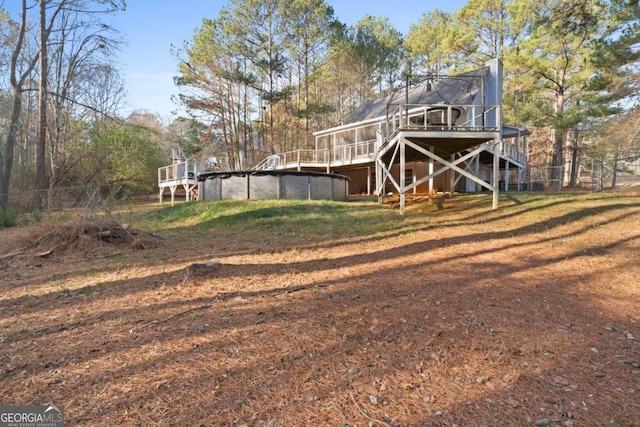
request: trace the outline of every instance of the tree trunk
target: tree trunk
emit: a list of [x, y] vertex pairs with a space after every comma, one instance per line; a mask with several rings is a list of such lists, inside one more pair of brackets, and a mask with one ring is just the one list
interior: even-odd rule
[[18, 129], [22, 106], [22, 93], [19, 87], [14, 87], [13, 94], [14, 95], [13, 106], [10, 120], [9, 131], [6, 137], [6, 144], [4, 148], [4, 153], [0, 154], [0, 208], [6, 209], [8, 206], [8, 199], [9, 187], [13, 163], [14, 154], [14, 150], [18, 133]]
[[44, 208], [45, 193], [46, 189], [45, 174], [46, 133], [47, 125], [47, 99], [46, 95], [47, 85], [47, 41], [48, 37], [46, 25], [46, 0], [40, 0], [40, 12], [39, 16], [40, 42], [39, 60], [40, 64], [39, 69], [40, 76], [39, 89], [39, 126], [38, 141], [36, 149], [36, 162], [35, 205], [40, 208]]
[[559, 126], [560, 119], [563, 117], [564, 109], [564, 80], [562, 77], [556, 89], [554, 107], [554, 111], [556, 119], [556, 123], [554, 126], [554, 147], [552, 163], [555, 168], [553, 170], [552, 179], [559, 180], [559, 187], [561, 188], [564, 182], [564, 176], [563, 172], [564, 166], [564, 154], [565, 130], [564, 126]]
[[556, 128], [554, 132], [554, 148], [552, 160], [553, 173], [551, 174], [551, 178], [559, 181], [560, 188], [563, 183], [563, 174], [564, 158], [563, 154], [564, 142], [564, 130]]
[[27, 17], [27, 1], [22, 0], [22, 10], [20, 28], [17, 41], [13, 50], [10, 63], [10, 72], [9, 79], [12, 89], [14, 98], [11, 116], [9, 123], [9, 131], [6, 137], [6, 143], [4, 147], [4, 153], [0, 153], [0, 206], [5, 210], [8, 206], [8, 195], [13, 164], [14, 153], [17, 137], [20, 118], [22, 111], [22, 88], [25, 80], [35, 66], [35, 57], [30, 60], [26, 68], [21, 75], [18, 75], [18, 67], [19, 59], [24, 43], [27, 26], [26, 15]]
[[572, 147], [572, 157], [570, 174], [570, 178], [569, 187], [576, 187], [577, 183], [577, 176], [579, 167], [578, 162], [579, 138], [579, 130], [577, 127], [574, 131], [574, 137]]

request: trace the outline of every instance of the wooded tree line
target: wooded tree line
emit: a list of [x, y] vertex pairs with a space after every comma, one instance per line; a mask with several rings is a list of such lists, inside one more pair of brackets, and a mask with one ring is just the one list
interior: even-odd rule
[[501, 56], [505, 71], [505, 122], [535, 130], [531, 145], [537, 163], [549, 165], [564, 165], [565, 157], [588, 149], [596, 157], [617, 162], [639, 156], [638, 69], [640, 11], [636, 0], [471, 0], [457, 12], [415, 11], [416, 21], [405, 36], [386, 18], [366, 15], [353, 26], [343, 24], [325, 0], [230, 0], [217, 17], [206, 17], [192, 39], [174, 51], [178, 70], [175, 80], [190, 117], [179, 117], [167, 126], [150, 113], [121, 118], [126, 85], [114, 63], [122, 38], [107, 24], [109, 15], [126, 13], [124, 0], [19, 0], [19, 13], [10, 17], [0, 0], [0, 208], [11, 206], [10, 191], [29, 191], [37, 208], [46, 204], [42, 194], [55, 195], [57, 189], [88, 185], [105, 186], [121, 193], [152, 190], [158, 166], [168, 161], [172, 147], [180, 147], [187, 155], [216, 156], [224, 169], [248, 168], [272, 153], [313, 147], [312, 132], [342, 124], [360, 103], [422, 81], [426, 76], [461, 72], [484, 66], [488, 59]]
[[[181, 100], [210, 131], [202, 145], [229, 160], [228, 168], [247, 167], [271, 153], [313, 147], [311, 132], [342, 124], [355, 107], [366, 100], [403, 88], [407, 81], [417, 85], [428, 75], [458, 73], [485, 66], [488, 59], [501, 57], [505, 71], [504, 122], [538, 131], [532, 139], [533, 161], [545, 166], [565, 165], [566, 157], [588, 149], [601, 159], [630, 160], [638, 155], [638, 130], [632, 118], [637, 117], [639, 8], [636, 0], [472, 0], [454, 13], [438, 10], [426, 11], [404, 36], [385, 18], [366, 15], [352, 27], [342, 23], [325, 0], [231, 0], [216, 18], [205, 19], [192, 40], [177, 51], [179, 74], [175, 81], [183, 87]], [[572, 169], [570, 183], [574, 185], [577, 171]]]
[[[125, 84], [118, 69], [113, 64], [122, 41], [119, 34], [107, 23], [106, 18], [125, 9], [124, 0], [19, 0], [19, 14], [11, 17], [0, 0], [0, 209], [29, 207], [43, 209], [51, 198], [62, 197], [62, 192], [81, 203], [97, 194], [86, 195], [93, 187], [106, 195], [154, 189], [157, 167], [166, 162], [160, 146], [165, 131], [155, 118], [139, 114], [126, 119], [118, 118], [126, 95]], [[69, 188], [82, 188], [74, 195]], [[11, 199], [10, 194], [20, 196]]]

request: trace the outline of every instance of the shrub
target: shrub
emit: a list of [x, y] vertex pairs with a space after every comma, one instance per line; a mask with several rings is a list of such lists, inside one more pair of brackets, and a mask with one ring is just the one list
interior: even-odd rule
[[7, 227], [15, 226], [17, 217], [17, 213], [14, 209], [6, 208], [7, 209], [0, 208], [0, 228]]
[[35, 223], [39, 223], [42, 219], [42, 214], [39, 209], [37, 209], [37, 208], [33, 210], [31, 214], [32, 218], [32, 219]]

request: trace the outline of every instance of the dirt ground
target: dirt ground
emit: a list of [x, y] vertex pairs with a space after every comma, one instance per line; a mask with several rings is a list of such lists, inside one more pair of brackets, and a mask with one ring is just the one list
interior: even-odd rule
[[490, 200], [464, 197], [443, 200], [434, 210], [422, 199], [409, 204], [405, 218], [391, 219], [384, 231], [327, 238], [313, 235], [284, 238], [282, 229], [205, 233], [194, 227], [154, 230], [165, 239], [136, 232], [126, 244], [102, 243], [115, 236], [98, 229], [99, 244], [91, 243], [92, 235], [60, 247], [51, 223], [0, 230], [0, 402], [4, 405], [63, 404], [68, 426], [501, 426], [640, 426], [640, 197], [635, 193], [554, 195], [510, 195], [502, 199], [499, 211], [489, 210]]

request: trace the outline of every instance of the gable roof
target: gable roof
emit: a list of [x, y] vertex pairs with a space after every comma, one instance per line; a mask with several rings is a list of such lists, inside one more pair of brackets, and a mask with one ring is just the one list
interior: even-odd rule
[[[490, 67], [483, 68], [451, 77], [441, 77], [430, 79], [427, 83], [408, 89], [408, 104], [472, 104], [473, 99], [481, 89], [480, 79], [491, 76]], [[391, 104], [407, 104], [407, 95], [404, 90], [398, 90], [392, 94], [381, 98], [369, 100], [360, 105], [344, 124], [350, 124], [387, 115], [387, 106]]]

